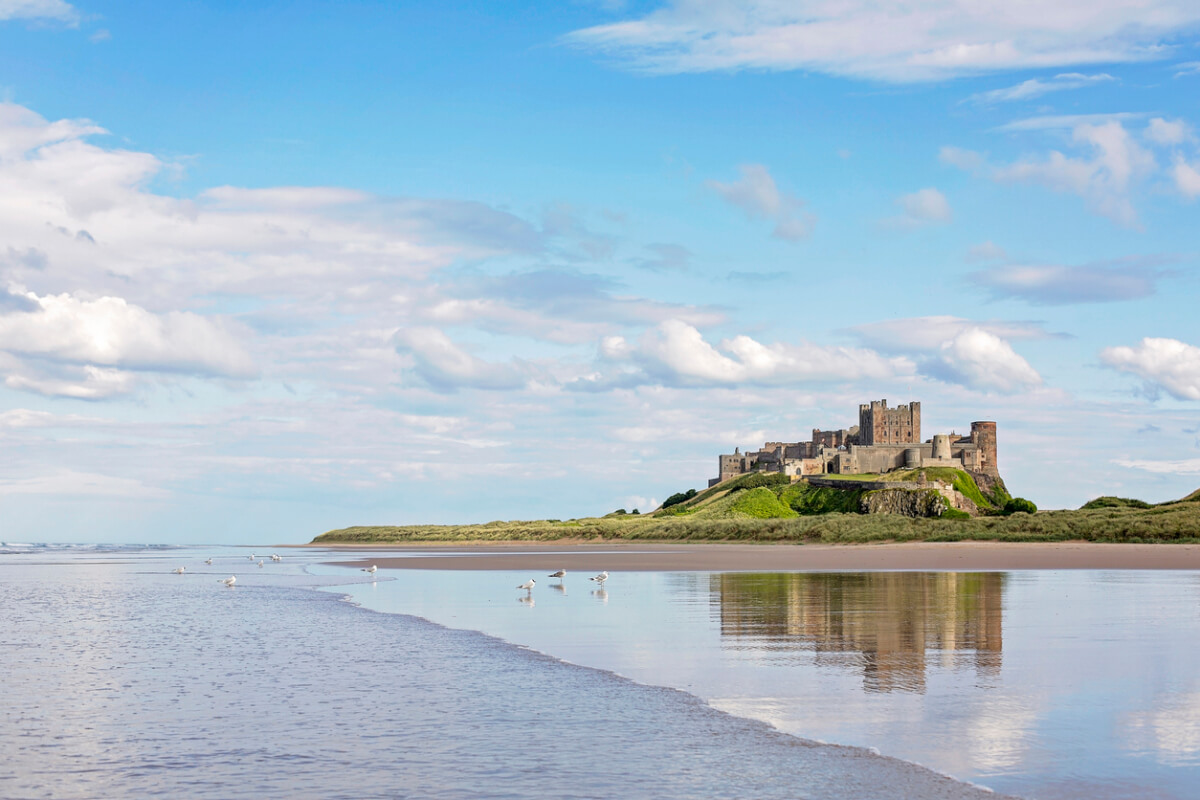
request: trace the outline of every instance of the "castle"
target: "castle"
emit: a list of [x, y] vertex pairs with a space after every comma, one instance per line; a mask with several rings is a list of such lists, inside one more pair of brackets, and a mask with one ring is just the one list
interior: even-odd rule
[[996, 422], [972, 421], [969, 435], [936, 434], [929, 441], [921, 442], [921, 409], [919, 401], [889, 409], [885, 399], [859, 405], [859, 426], [833, 431], [813, 430], [810, 442], [766, 442], [759, 451], [719, 455], [719, 477], [709, 480], [709, 487], [748, 472], [775, 472], [797, 477], [837, 474], [885, 473], [893, 470], [932, 467], [952, 467], [998, 479]]

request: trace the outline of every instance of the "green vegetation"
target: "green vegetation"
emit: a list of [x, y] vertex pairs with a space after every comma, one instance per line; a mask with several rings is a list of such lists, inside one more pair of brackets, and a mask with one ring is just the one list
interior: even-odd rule
[[975, 482], [926, 470], [928, 480], [958, 480], [998, 512], [974, 518], [952, 508], [936, 518], [912, 518], [895, 514], [859, 514], [864, 491], [814, 487], [805, 482], [791, 483], [784, 475], [759, 473], [744, 475], [647, 515], [614, 512], [603, 517], [560, 521], [496, 521], [480, 525], [381, 527], [354, 527], [329, 532], [316, 538], [313, 543], [407, 543], [583, 540], [788, 542], [857, 543], [875, 542], [991, 540], [1005, 541], [1200, 542], [1200, 490], [1181, 500], [1155, 505], [1122, 498], [1098, 498], [1078, 510], [1039, 512], [1031, 501], [1011, 497], [1000, 483], [986, 495]]
[[812, 486], [806, 483], [797, 483], [784, 488], [780, 494], [780, 500], [799, 514], [806, 515], [833, 513], [858, 513], [862, 497], [866, 493], [861, 490], [847, 490]]
[[1141, 509], [1152, 508], [1151, 504], [1137, 499], [1123, 498], [1112, 496], [1103, 496], [1090, 501], [1082, 506], [1080, 510], [1091, 510], [1109, 508], [1136, 508]]
[[1037, 507], [1033, 502], [1026, 499], [1017, 497], [1019, 498], [1013, 498], [1007, 501], [1002, 510], [1003, 515], [1010, 515], [1014, 513], [1024, 513], [1033, 514], [1037, 512]]
[[789, 518], [798, 516], [797, 512], [783, 503], [775, 492], [765, 486], [738, 492], [737, 498], [730, 507], [730, 511], [735, 515], [740, 515], [758, 519]]
[[697, 496], [697, 489], [690, 489], [685, 492], [676, 493], [667, 498], [662, 504], [662, 508], [668, 508], [680, 504]]

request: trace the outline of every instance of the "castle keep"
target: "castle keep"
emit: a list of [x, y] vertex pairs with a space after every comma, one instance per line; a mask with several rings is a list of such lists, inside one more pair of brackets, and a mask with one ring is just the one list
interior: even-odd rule
[[732, 455], [719, 455], [719, 477], [709, 480], [709, 487], [747, 472], [777, 472], [796, 477], [830, 474], [886, 473], [893, 470], [932, 467], [951, 467], [998, 478], [996, 422], [972, 421], [969, 435], [938, 433], [925, 442], [921, 441], [921, 409], [919, 401], [889, 409], [885, 399], [859, 405], [859, 425], [831, 432], [813, 429], [811, 439], [802, 443], [767, 442], [757, 451], [742, 453], [737, 447]]

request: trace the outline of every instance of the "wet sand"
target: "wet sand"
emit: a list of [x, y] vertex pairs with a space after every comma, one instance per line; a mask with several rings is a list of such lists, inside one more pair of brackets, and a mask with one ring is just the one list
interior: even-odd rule
[[1093, 570], [1200, 570], [1200, 545], [1139, 544], [955, 542], [858, 545], [812, 545], [612, 542], [600, 543], [522, 543], [518, 542], [453, 545], [321, 545], [355, 559], [330, 563], [357, 567], [365, 559], [385, 569], [491, 570], [650, 571], [851, 571], [876, 570], [987, 571], [1088, 569]]

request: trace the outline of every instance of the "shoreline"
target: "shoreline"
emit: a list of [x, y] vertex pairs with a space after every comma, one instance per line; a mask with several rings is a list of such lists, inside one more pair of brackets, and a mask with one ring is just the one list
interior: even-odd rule
[[[445, 545], [433, 544], [337, 544], [303, 545], [355, 557], [351, 560], [330, 559], [327, 563], [340, 566], [357, 566], [366, 560], [387, 569], [476, 570], [667, 571], [736, 572], [879, 571], [939, 571], [962, 572], [1036, 570], [1200, 570], [1200, 545], [1122, 544], [1083, 542], [1027, 543], [997, 542], [970, 542], [826, 545], [820, 544], [656, 543], [617, 541], [599, 543], [562, 542], [547, 543], [511, 542]], [[371, 553], [388, 554], [370, 558]]]

